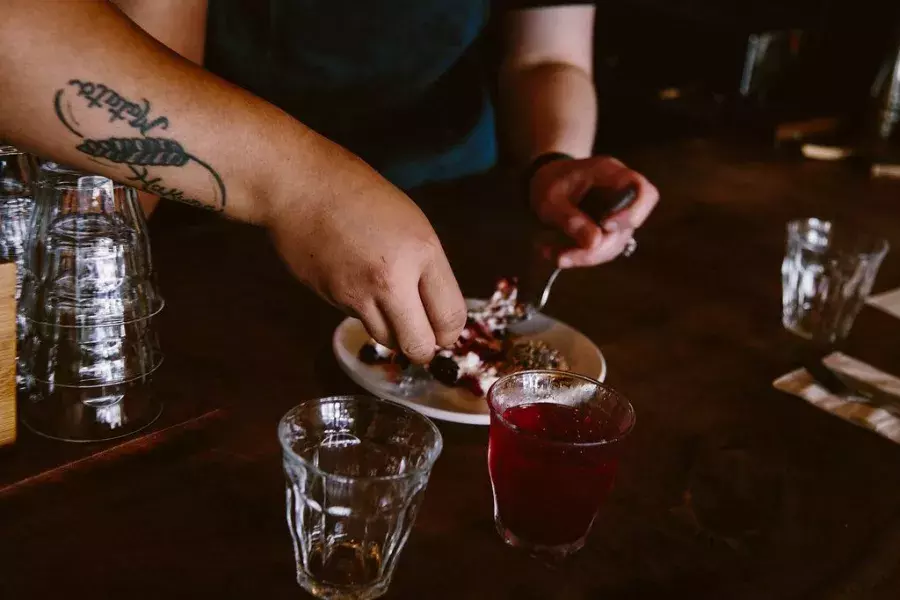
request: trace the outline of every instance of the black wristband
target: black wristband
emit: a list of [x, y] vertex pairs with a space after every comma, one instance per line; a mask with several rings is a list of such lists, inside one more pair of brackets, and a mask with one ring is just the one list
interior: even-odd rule
[[559, 152], [547, 152], [536, 157], [525, 170], [522, 177], [523, 195], [527, 203], [530, 203], [530, 192], [532, 179], [539, 169], [548, 164], [560, 160], [574, 160], [574, 156]]

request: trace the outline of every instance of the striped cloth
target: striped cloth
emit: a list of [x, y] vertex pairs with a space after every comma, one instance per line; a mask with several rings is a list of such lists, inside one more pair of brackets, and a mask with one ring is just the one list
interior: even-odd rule
[[[811, 375], [804, 369], [799, 369], [776, 379], [773, 383], [775, 388], [802, 398], [814, 405], [849, 422], [873, 431], [892, 441], [900, 443], [900, 418], [883, 409], [856, 402], [848, 401], [833, 395], [816, 383]], [[840, 371], [876, 386], [886, 392], [900, 396], [900, 379], [844, 354], [835, 352], [823, 359], [824, 364], [836, 371]]]

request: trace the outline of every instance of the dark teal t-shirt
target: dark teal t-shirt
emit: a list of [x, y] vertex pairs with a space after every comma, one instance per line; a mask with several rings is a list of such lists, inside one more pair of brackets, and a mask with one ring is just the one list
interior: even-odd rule
[[493, 113], [477, 43], [492, 11], [561, 2], [511, 2], [502, 5], [486, 0], [215, 0], [209, 6], [206, 65], [210, 70], [279, 106], [313, 129], [352, 150], [400, 187], [409, 188], [428, 182], [452, 179], [491, 168], [498, 157]]

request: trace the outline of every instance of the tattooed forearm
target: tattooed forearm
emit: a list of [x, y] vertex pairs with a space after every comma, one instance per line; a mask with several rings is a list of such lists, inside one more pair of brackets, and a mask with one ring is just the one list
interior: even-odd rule
[[[169, 130], [170, 121], [166, 116], [152, 116], [150, 100], [131, 101], [103, 83], [71, 79], [65, 87], [58, 90], [54, 98], [54, 108], [59, 121], [81, 139], [76, 149], [98, 161], [127, 166], [130, 172], [126, 179], [135, 183], [136, 187], [161, 197], [207, 208], [223, 210], [226, 203], [226, 188], [218, 172], [206, 162], [188, 153], [179, 141], [168, 138], [147, 136], [152, 130]], [[106, 111], [109, 123], [121, 122], [140, 134], [133, 137], [110, 137], [90, 140], [83, 132], [85, 125], [76, 119], [72, 104], [80, 105], [80, 100], [85, 101], [82, 109]], [[213, 185], [214, 205], [189, 196], [183, 191], [166, 183], [164, 178], [169, 169], [186, 168], [193, 166], [207, 172]], [[156, 168], [152, 174], [148, 167]]]
[[155, 195], [163, 199], [172, 200], [204, 208], [210, 208], [197, 199], [186, 196], [182, 190], [170, 187], [166, 187], [161, 177], [152, 177], [146, 167], [142, 166], [136, 166], [129, 164], [128, 167], [132, 174], [126, 177], [127, 181], [135, 182], [135, 186], [144, 191]]
[[130, 126], [139, 130], [141, 134], [145, 135], [155, 128], [168, 129], [169, 123], [168, 119], [163, 116], [150, 120], [151, 103], [146, 99], [141, 99], [140, 103], [134, 102], [120, 95], [114, 90], [101, 83], [73, 79], [68, 82], [69, 86], [78, 87], [77, 96], [85, 99], [89, 108], [103, 108], [110, 114], [109, 121], [110, 123], [126, 119]]
[[112, 162], [132, 165], [169, 166], [184, 166], [191, 159], [179, 143], [173, 140], [158, 138], [111, 138], [102, 140], [95, 140], [85, 139], [76, 149], [95, 158], [104, 158]]

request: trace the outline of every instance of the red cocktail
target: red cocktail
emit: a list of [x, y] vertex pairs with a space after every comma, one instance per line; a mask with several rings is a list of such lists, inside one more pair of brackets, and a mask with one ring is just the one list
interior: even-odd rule
[[570, 373], [551, 371], [523, 371], [502, 378], [490, 390], [488, 400], [491, 412], [491, 422], [488, 458], [495, 505], [495, 523], [501, 535], [508, 544], [538, 552], [564, 556], [581, 548], [599, 508], [612, 486], [617, 467], [619, 443], [631, 430], [635, 420], [633, 408], [627, 400], [610, 388], [594, 380]]

